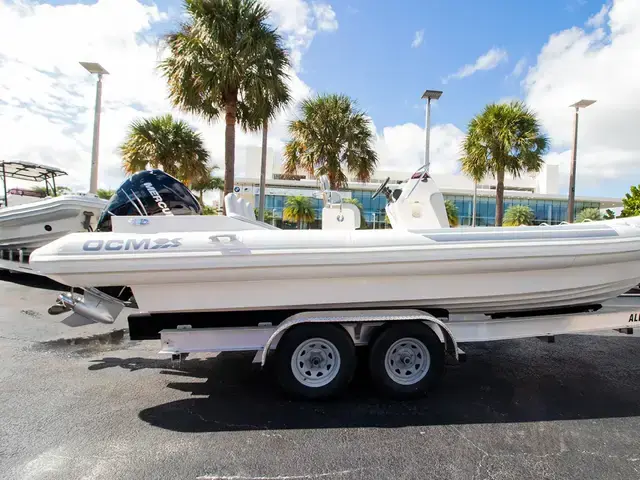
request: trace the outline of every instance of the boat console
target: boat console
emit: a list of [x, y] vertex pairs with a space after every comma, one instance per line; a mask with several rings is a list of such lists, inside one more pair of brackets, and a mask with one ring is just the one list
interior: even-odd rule
[[361, 213], [359, 209], [356, 205], [348, 203], [344, 203], [340, 192], [331, 189], [328, 176], [324, 175], [319, 178], [320, 186], [319, 198], [323, 199], [322, 222], [322, 230], [354, 230], [361, 227]]
[[432, 178], [428, 174], [426, 166], [421, 166], [398, 193], [399, 189], [391, 190], [388, 186], [389, 178], [380, 186], [371, 197], [375, 198], [382, 193], [387, 199], [386, 212], [391, 224], [394, 229], [417, 230], [436, 228], [450, 228], [443, 196]]

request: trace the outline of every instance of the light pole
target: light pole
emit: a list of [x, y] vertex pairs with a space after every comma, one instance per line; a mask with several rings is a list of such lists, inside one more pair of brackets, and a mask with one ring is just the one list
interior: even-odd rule
[[89, 193], [96, 193], [98, 184], [98, 163], [99, 141], [100, 116], [101, 106], [102, 84], [102, 76], [109, 73], [99, 63], [87, 62], [79, 62], [90, 74], [97, 74], [96, 97], [95, 104], [93, 138], [90, 183]]
[[589, 100], [583, 99], [578, 102], [570, 106], [575, 108], [574, 133], [573, 145], [571, 161], [570, 174], [569, 196], [568, 201], [568, 222], [572, 223], [574, 219], [575, 186], [576, 167], [577, 149], [578, 128], [579, 110], [581, 108], [585, 108], [595, 103], [595, 100]]
[[372, 212], [372, 219], [373, 229], [376, 229], [376, 213], [374, 212]]
[[425, 142], [425, 146], [424, 165], [426, 165], [426, 169], [428, 173], [430, 161], [429, 159], [430, 143], [430, 110], [431, 100], [434, 99], [436, 100], [440, 98], [443, 92], [435, 90], [426, 90], [423, 94], [421, 98], [423, 99], [427, 99], [426, 112], [426, 123]]

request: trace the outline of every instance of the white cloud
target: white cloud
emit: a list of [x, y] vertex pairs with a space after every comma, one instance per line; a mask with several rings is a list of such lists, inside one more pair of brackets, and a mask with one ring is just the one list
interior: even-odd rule
[[318, 30], [325, 31], [334, 31], [338, 29], [338, 24], [337, 20], [336, 15], [331, 6], [327, 4], [317, 4], [313, 3], [313, 9], [315, 16]]
[[588, 26], [596, 28], [601, 27], [604, 23], [609, 12], [609, 5], [606, 4], [602, 6], [599, 12], [590, 17], [585, 24]]
[[[573, 131], [573, 110], [568, 106], [583, 98], [594, 99], [598, 102], [580, 112], [577, 175], [577, 194], [584, 193], [583, 188], [595, 188], [600, 180], [618, 178], [621, 183], [637, 183], [640, 176], [640, 96], [640, 70], [637, 66], [637, 60], [640, 56], [640, 3], [636, 0], [615, 0], [607, 13], [610, 32], [600, 28], [590, 31], [575, 27], [552, 35], [539, 54], [536, 65], [530, 69], [524, 81], [526, 100], [538, 113], [545, 129], [552, 139], [552, 152], [547, 161], [560, 164], [562, 178], [568, 177], [569, 163]], [[606, 21], [602, 18], [595, 23], [602, 24]], [[624, 191], [614, 193], [620, 197]]]
[[508, 78], [512, 78], [510, 77], [517, 78], [521, 76], [524, 71], [527, 64], [527, 60], [523, 57], [517, 62], [512, 71], [507, 77]]
[[508, 58], [506, 50], [494, 47], [476, 59], [476, 61], [472, 64], [468, 64], [459, 69], [455, 74], [451, 74], [442, 81], [446, 83], [449, 79], [454, 78], [461, 79], [470, 76], [479, 71], [487, 71], [496, 68], [500, 63], [505, 62]]
[[420, 46], [423, 42], [424, 38], [424, 34], [425, 32], [423, 28], [422, 30], [416, 31], [414, 35], [414, 38], [411, 44], [411, 48], [416, 48]]
[[[383, 128], [382, 132], [378, 135], [377, 148], [380, 159], [380, 169], [388, 170], [409, 171], [416, 169], [424, 163], [425, 135], [425, 129], [413, 123], [406, 124]], [[460, 156], [461, 143], [465, 134], [453, 124], [445, 124], [432, 126], [430, 138], [430, 171], [435, 174], [441, 174], [450, 173], [458, 170], [458, 160]]]
[[295, 69], [300, 71], [302, 55], [309, 47], [313, 39], [318, 31], [325, 31], [329, 32], [337, 30], [338, 24], [335, 12], [329, 4], [323, 3], [313, 3], [303, 0], [266, 0], [266, 4], [270, 9], [275, 21], [286, 40], [287, 47], [290, 49], [292, 62]]
[[[160, 51], [149, 30], [168, 16], [153, 4], [147, 5], [134, 0], [99, 0], [91, 5], [74, 4], [57, 6], [0, 0], [0, 130], [2, 137], [0, 144], [0, 158], [38, 162], [62, 168], [70, 174], [61, 183], [80, 190], [87, 190], [90, 166], [95, 92], [95, 79], [79, 65], [77, 61], [98, 61], [111, 73], [104, 77], [100, 143], [99, 188], [116, 188], [123, 179], [117, 147], [123, 140], [128, 126], [133, 119], [170, 112], [188, 121], [202, 133], [214, 162], [223, 168], [224, 146], [224, 122], [220, 120], [211, 124], [173, 109], [167, 99], [166, 83], [156, 68]], [[270, 145], [278, 149], [286, 135], [286, 120], [291, 114], [292, 105], [288, 112], [283, 112], [270, 128]], [[243, 158], [243, 148], [249, 145], [260, 145], [260, 134], [243, 134], [238, 127], [236, 135], [238, 157]], [[292, 71], [291, 86], [293, 98], [298, 101], [310, 93], [310, 88]], [[236, 171], [242, 173], [243, 165], [239, 162]], [[287, 27], [291, 32], [294, 27], [291, 22]]]

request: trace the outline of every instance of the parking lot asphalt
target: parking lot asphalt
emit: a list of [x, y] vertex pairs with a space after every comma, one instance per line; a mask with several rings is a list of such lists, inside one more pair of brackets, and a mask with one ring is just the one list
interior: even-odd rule
[[158, 355], [159, 341], [130, 342], [125, 335], [120, 343], [85, 342], [81, 344], [51, 341], [65, 331], [60, 325], [63, 316], [24, 316], [23, 309], [46, 313], [52, 297], [26, 282], [0, 281], [0, 354], [4, 360], [0, 373], [0, 479], [263, 479], [513, 479], [625, 479], [640, 478], [640, 340], [637, 335], [560, 335], [554, 344], [532, 339], [479, 343], [465, 346], [468, 362], [448, 368], [441, 386], [426, 398], [408, 402], [391, 402], [371, 391], [364, 370], [343, 398], [328, 402], [292, 402], [273, 384], [270, 372], [251, 364], [251, 354], [196, 355], [176, 364]]

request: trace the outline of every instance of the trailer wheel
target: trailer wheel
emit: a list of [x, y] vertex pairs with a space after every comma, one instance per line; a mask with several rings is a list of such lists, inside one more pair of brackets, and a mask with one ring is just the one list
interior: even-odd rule
[[356, 365], [355, 347], [348, 333], [340, 326], [324, 324], [309, 324], [297, 326], [288, 331], [279, 342], [275, 354], [275, 367], [278, 380], [283, 389], [293, 396], [309, 399], [317, 399], [335, 396], [344, 390], [353, 378]]
[[437, 383], [444, 371], [444, 349], [436, 333], [428, 326], [420, 322], [413, 322], [393, 325], [384, 330], [376, 339], [371, 348], [369, 358], [369, 367], [372, 380], [375, 385], [382, 393], [395, 398], [413, 398], [424, 394]]

